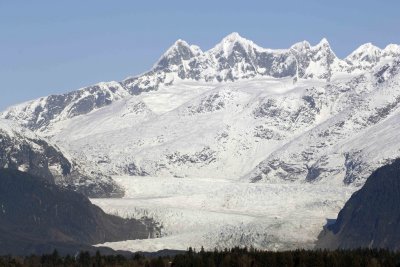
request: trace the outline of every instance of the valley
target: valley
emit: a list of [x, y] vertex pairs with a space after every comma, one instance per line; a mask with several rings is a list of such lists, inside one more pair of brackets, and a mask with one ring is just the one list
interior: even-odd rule
[[162, 226], [161, 236], [153, 239], [131, 240], [101, 244], [117, 250], [142, 251], [156, 251], [167, 249], [186, 250], [189, 246], [199, 250], [202, 246], [208, 250], [239, 246], [252, 246], [259, 249], [278, 250], [295, 249], [299, 247], [312, 249], [317, 237], [323, 226], [327, 223], [327, 219], [335, 219], [338, 212], [347, 200], [356, 189], [355, 187], [329, 187], [322, 185], [312, 185], [305, 183], [294, 183], [258, 184], [228, 180], [221, 180], [202, 178], [126, 177], [114, 177], [115, 181], [124, 188], [126, 195], [121, 199], [91, 199], [91, 202], [102, 208], [107, 213], [124, 217], [140, 219], [143, 215], [152, 218]]
[[[114, 249], [134, 251], [157, 251], [163, 249], [185, 250], [189, 247], [213, 249], [240, 246], [251, 246], [262, 249], [283, 250], [314, 247], [319, 233], [328, 220], [333, 220], [352, 194], [363, 186], [366, 180], [375, 169], [388, 164], [400, 156], [400, 138], [398, 134], [400, 117], [400, 46], [392, 44], [382, 49], [370, 44], [362, 45], [344, 59], [337, 58], [326, 38], [313, 45], [306, 41], [297, 43], [287, 49], [273, 49], [263, 48], [233, 32], [207, 51], [178, 39], [146, 73], [119, 81], [103, 82], [63, 94], [48, 96], [10, 107], [0, 114], [2, 133], [7, 140], [16, 133], [21, 137], [4, 144], [5, 151], [14, 151], [15, 157], [3, 156], [3, 166], [34, 172], [39, 163], [20, 158], [25, 145], [40, 156], [46, 154], [38, 143], [53, 147], [58, 157], [39, 164], [51, 181], [62, 187], [72, 188], [86, 195], [107, 213], [133, 219], [151, 218], [161, 229], [158, 237], [101, 244]], [[70, 168], [64, 174], [58, 166], [62, 163]]]

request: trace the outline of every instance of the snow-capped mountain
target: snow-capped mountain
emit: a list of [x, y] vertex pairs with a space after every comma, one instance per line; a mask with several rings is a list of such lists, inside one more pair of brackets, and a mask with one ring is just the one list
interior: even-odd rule
[[273, 180], [277, 178], [287, 180], [303, 179], [312, 182], [320, 180], [334, 180], [335, 177], [347, 184], [362, 185], [370, 173], [376, 168], [389, 162], [399, 156], [400, 147], [398, 141], [397, 130], [400, 117], [399, 111], [400, 95], [400, 60], [396, 59], [380, 65], [370, 73], [360, 75], [348, 80], [335, 82], [324, 87], [325, 92], [313, 100], [316, 104], [328, 94], [333, 99], [324, 102], [335, 114], [292, 140], [272, 153], [251, 172], [247, 177], [257, 180], [260, 179]]
[[40, 177], [49, 182], [54, 183], [62, 187], [69, 187], [90, 196], [119, 196], [123, 195], [123, 190], [108, 177], [97, 172], [91, 172], [87, 169], [83, 170], [78, 163], [67, 156], [57, 147], [51, 144], [46, 140], [38, 136], [29, 130], [21, 127], [10, 121], [0, 119], [0, 145], [1, 149], [0, 158], [0, 168], [15, 169]]
[[[398, 91], [398, 78], [399, 46], [391, 45], [382, 50], [370, 44], [362, 45], [343, 60], [336, 57], [325, 38], [314, 47], [305, 41], [283, 50], [264, 49], [234, 33], [229, 35], [213, 48], [203, 53], [198, 47], [179, 40], [165, 52], [151, 70], [143, 75], [117, 82], [102, 83], [63, 95], [51, 96], [12, 107], [2, 114], [3, 118], [11, 119], [49, 138], [79, 158], [88, 157], [90, 161], [98, 164], [101, 172], [112, 175], [156, 175], [186, 177], [229, 177], [235, 179], [243, 177], [251, 181], [280, 179], [292, 181], [317, 181], [325, 178], [338, 182], [362, 184], [364, 176], [372, 169], [397, 155], [375, 156], [374, 164], [366, 164], [368, 156], [362, 153], [363, 143], [354, 148], [349, 144], [344, 146], [354, 135], [361, 135], [369, 128], [384, 122], [386, 118], [396, 114]], [[222, 166], [232, 166], [228, 170]]]
[[[393, 44], [381, 49], [371, 44], [362, 45], [343, 60], [337, 57], [326, 39], [315, 45], [302, 41], [286, 49], [276, 50], [263, 48], [233, 32], [213, 48], [204, 52], [198, 47], [179, 39], [163, 54], [150, 71], [120, 82], [102, 83], [65, 94], [45, 97], [12, 107], [2, 113], [0, 117], [12, 120], [56, 144], [69, 153], [85, 168], [94, 169], [105, 175], [142, 176], [150, 180], [134, 180], [154, 186], [156, 178], [179, 177], [179, 183], [189, 182], [180, 194], [185, 194], [192, 184], [200, 187], [199, 203], [191, 203], [189, 209], [206, 209], [208, 213], [217, 210], [243, 213], [245, 209], [241, 205], [239, 211], [235, 207], [244, 201], [229, 193], [231, 186], [244, 188], [251, 182], [259, 184], [239, 194], [246, 195], [258, 194], [257, 202], [265, 204], [265, 200], [260, 188], [266, 184], [294, 185], [295, 189], [287, 189], [292, 193], [304, 194], [302, 185], [316, 185], [323, 193], [326, 183], [333, 188], [325, 198], [336, 196], [335, 201], [309, 200], [317, 193], [310, 188], [310, 195], [291, 206], [315, 211], [318, 222], [309, 234], [317, 234], [328, 214], [336, 214], [349, 192], [360, 186], [374, 169], [400, 156], [399, 124], [400, 84], [400, 46]], [[282, 230], [276, 220], [268, 217], [268, 221], [277, 227], [278, 234], [271, 239], [260, 241], [260, 247], [273, 248]], [[222, 192], [211, 192], [203, 184], [210, 180], [230, 182]], [[223, 199], [217, 199], [214, 203], [222, 203], [219, 208], [204, 200], [205, 195], [215, 196], [220, 193]], [[159, 195], [145, 204], [146, 210], [165, 195]], [[260, 208], [260, 212], [249, 219], [262, 223], [257, 216], [271, 212]], [[282, 248], [297, 238], [291, 236], [276, 247]], [[300, 213], [288, 226], [288, 230], [307, 213]], [[159, 215], [162, 220], [180, 220], [169, 214]], [[182, 228], [175, 222], [169, 232]], [[259, 233], [252, 233], [248, 240], [253, 240]], [[115, 203], [117, 211], [123, 207], [119, 202]], [[180, 205], [179, 198], [170, 201]], [[272, 195], [269, 187], [262, 190]], [[267, 208], [278, 205], [271, 202]], [[301, 227], [311, 227], [305, 222]], [[326, 213], [319, 213], [322, 206]], [[278, 197], [270, 200], [278, 202]], [[214, 239], [210, 247], [217, 243]]]
[[371, 69], [383, 58], [400, 56], [400, 49], [398, 45], [390, 45], [382, 50], [370, 44], [363, 45], [355, 51], [344, 60], [337, 58], [326, 39], [322, 39], [317, 45], [312, 46], [306, 41], [295, 44], [288, 49], [265, 49], [242, 37], [237, 33], [232, 33], [211, 49], [205, 52], [198, 47], [181, 40], [176, 41], [161, 57], [150, 71], [138, 76], [128, 78], [120, 82], [109, 82], [101, 83], [61, 95], [53, 95], [12, 107], [3, 113], [2, 117], [16, 120], [21, 124], [33, 130], [45, 130], [51, 123], [81, 115], [101, 108], [131, 95], [137, 95], [145, 92], [157, 90], [161, 87], [181, 83], [182, 81], [193, 82], [219, 83], [253, 78], [268, 77], [280, 78], [289, 77], [296, 77], [306, 79], [321, 79], [329, 81], [333, 77], [348, 73], [355, 73]]

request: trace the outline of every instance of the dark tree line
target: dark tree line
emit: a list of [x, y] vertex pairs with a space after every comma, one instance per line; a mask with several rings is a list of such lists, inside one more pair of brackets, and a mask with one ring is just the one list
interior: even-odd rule
[[175, 256], [173, 260], [173, 266], [179, 267], [186, 266], [214, 266], [223, 267], [227, 266], [234, 267], [245, 267], [249, 266], [256, 267], [262, 266], [275, 267], [338, 267], [357, 266], [361, 267], [365, 266], [372, 267], [384, 266], [391, 267], [395, 267], [400, 266], [400, 252], [392, 252], [385, 250], [371, 250], [367, 249], [327, 251], [325, 250], [300, 250], [280, 252], [262, 251], [253, 249], [239, 248], [234, 248], [230, 250], [207, 252], [202, 250], [197, 253], [190, 250], [184, 254]]
[[400, 252], [393, 252], [386, 250], [373, 250], [367, 249], [330, 251], [324, 250], [300, 250], [280, 252], [261, 251], [256, 249], [238, 248], [228, 249], [221, 251], [205, 251], [202, 249], [197, 252], [190, 248], [186, 252], [172, 257], [167, 256], [154, 258], [144, 256], [140, 254], [135, 254], [131, 257], [127, 257], [120, 255], [102, 255], [98, 252], [92, 255], [87, 252], [82, 252], [74, 256], [69, 255], [61, 257], [56, 250], [50, 255], [20, 257], [4, 256], [0, 257], [0, 266], [22, 266], [43, 267], [47, 266], [74, 267], [98, 267], [102, 266], [163, 267], [167, 266], [182, 267], [259, 267], [263, 266], [270, 267], [352, 267], [400, 267]]

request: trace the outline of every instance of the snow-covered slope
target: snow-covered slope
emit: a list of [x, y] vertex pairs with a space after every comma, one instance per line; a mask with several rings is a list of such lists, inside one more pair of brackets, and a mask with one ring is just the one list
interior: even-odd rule
[[123, 195], [123, 191], [111, 178], [97, 172], [91, 171], [85, 165], [84, 169], [68, 156], [65, 156], [58, 147], [51, 144], [46, 140], [38, 136], [29, 130], [23, 128], [10, 121], [0, 119], [0, 168], [6, 168], [15, 169], [32, 174], [63, 187], [68, 187], [93, 197], [119, 196]]
[[[97, 170], [106, 175], [143, 176], [165, 178], [170, 177], [209, 181], [222, 179], [240, 187], [254, 181], [260, 188], [268, 184], [289, 184], [299, 189], [299, 195], [304, 193], [303, 186], [315, 186], [320, 189], [327, 185], [336, 188], [347, 188], [351, 191], [363, 184], [371, 171], [400, 156], [400, 143], [397, 136], [398, 131], [400, 95], [400, 46], [393, 44], [381, 49], [370, 44], [363, 45], [344, 59], [338, 59], [326, 39], [313, 46], [304, 41], [282, 50], [265, 49], [233, 32], [213, 48], [204, 52], [200, 48], [179, 40], [165, 52], [149, 72], [118, 82], [103, 83], [62, 95], [46, 97], [9, 108], [1, 115], [33, 130], [39, 135], [48, 138], [80, 161], [85, 168]], [[327, 200], [331, 195], [321, 196]], [[311, 191], [310, 196], [319, 192]]]
[[103, 83], [62, 95], [50, 96], [12, 107], [2, 113], [2, 117], [14, 120], [57, 143], [76, 157], [94, 162], [103, 173], [111, 175], [139, 175], [244, 179], [251, 181], [266, 180], [306, 181], [313, 182], [326, 179], [330, 182], [361, 185], [366, 174], [372, 169], [398, 155], [376, 150], [373, 163], [362, 152], [363, 137], [354, 148], [352, 139], [371, 129], [379, 129], [386, 118], [395, 114], [400, 96], [398, 83], [399, 75], [400, 46], [391, 44], [383, 50], [371, 44], [362, 45], [343, 60], [336, 57], [326, 38], [313, 47], [306, 40], [283, 50], [264, 49], [236, 33], [232, 33], [207, 52], [180, 39], [163, 54], [151, 70], [145, 74], [118, 82]]
[[16, 120], [21, 125], [35, 131], [44, 129], [53, 123], [71, 118], [76, 116], [81, 115], [110, 104], [114, 101], [129, 95], [123, 87], [118, 82], [110, 82], [106, 83], [101, 83], [68, 93], [60, 95], [52, 95], [11, 107], [1, 115], [6, 119]]
[[110, 175], [138, 175], [243, 179], [250, 181], [321, 181], [338, 184], [350, 184], [361, 185], [368, 172], [398, 155], [394, 147], [389, 154], [384, 146], [374, 151], [374, 160], [370, 161], [362, 151], [364, 138], [360, 139], [357, 146], [351, 140], [365, 131], [376, 129], [388, 118], [395, 115], [400, 95], [398, 84], [397, 61], [393, 60], [377, 66], [370, 72], [354, 75], [343, 75], [328, 82], [314, 79], [301, 79], [294, 84], [292, 78], [272, 78], [262, 77], [226, 83], [215, 83], [182, 81], [174, 85], [162, 86], [156, 91], [126, 97], [112, 104], [82, 116], [60, 121], [40, 132], [48, 137], [78, 158], [87, 158], [98, 165], [101, 172]]
[[146, 92], [157, 90], [161, 87], [187, 82], [217, 83], [262, 77], [272, 77], [276, 78], [291, 77], [298, 77], [306, 79], [318, 79], [329, 80], [334, 77], [349, 73], [355, 73], [370, 69], [386, 57], [397, 57], [400, 53], [399, 45], [390, 45], [382, 51], [370, 44], [362, 46], [344, 60], [337, 58], [326, 39], [314, 46], [305, 41], [297, 43], [287, 49], [269, 49], [263, 48], [242, 37], [237, 33], [232, 33], [224, 38], [221, 42], [211, 49], [204, 52], [198, 47], [181, 40], [176, 41], [161, 57], [150, 71], [138, 76], [128, 78], [120, 82], [105, 82], [60, 95], [54, 95], [27, 102], [10, 108], [2, 114], [2, 118], [16, 120], [24, 126], [37, 131], [44, 131], [54, 123], [81, 115], [101, 108], [131, 95], [136, 95]]
[[135, 251], [156, 251], [164, 249], [176, 249], [185, 250], [189, 247], [200, 249], [202, 245], [206, 250], [221, 249], [237, 246], [243, 246], [274, 250], [296, 249], [300, 247], [312, 249], [319, 233], [328, 218], [334, 218], [354, 189], [340, 186], [331, 186], [304, 184], [266, 184], [242, 183], [234, 181], [214, 179], [143, 177], [115, 177], [116, 181], [126, 189], [126, 193], [123, 199], [92, 199], [91, 201], [108, 213], [128, 218], [140, 218], [144, 216], [150, 217], [161, 224], [161, 237], [155, 239], [131, 240], [102, 244], [115, 249]]
[[348, 81], [327, 85], [325, 89], [331, 90], [330, 94], [335, 100], [331, 102], [332, 108], [340, 108], [336, 115], [310, 129], [272, 153], [251, 172], [247, 177], [257, 180], [273, 180], [277, 179], [292, 180], [302, 179], [311, 182], [323, 180], [343, 182], [349, 184], [362, 185], [372, 170], [391, 161], [399, 156], [400, 145], [394, 129], [398, 123], [399, 119], [400, 87], [400, 60], [394, 60], [379, 66], [371, 73], [360, 75]]
[[[286, 140], [311, 126], [319, 117], [316, 111], [310, 107], [307, 97], [315, 93], [308, 85], [321, 86], [320, 81], [305, 82], [301, 81], [294, 86], [291, 78], [287, 79], [262, 78], [237, 82], [212, 87], [207, 84], [188, 85], [183, 82], [177, 85], [162, 87], [157, 91], [123, 100], [83, 117], [77, 117], [59, 124], [46, 132], [57, 143], [62, 145], [76, 155], [83, 154], [98, 165], [103, 172], [112, 175], [122, 174], [191, 177], [208, 177], [238, 179], [252, 169], [264, 158], [266, 154], [283, 145]], [[293, 122], [290, 116], [297, 116], [297, 120]], [[267, 116], [268, 112], [276, 113], [275, 116]], [[297, 114], [303, 109], [308, 111]], [[268, 107], [275, 110], [268, 111]]]

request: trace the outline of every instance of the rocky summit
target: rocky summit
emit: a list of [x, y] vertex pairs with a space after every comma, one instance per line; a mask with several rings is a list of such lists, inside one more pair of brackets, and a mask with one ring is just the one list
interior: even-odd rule
[[[12, 168], [43, 172], [45, 177], [61, 185], [71, 186], [92, 196], [125, 196], [121, 199], [101, 199], [93, 200], [107, 212], [135, 217], [149, 214], [164, 226], [161, 239], [144, 241], [139, 245], [150, 250], [156, 248], [179, 249], [207, 244], [209, 248], [251, 244], [260, 248], [276, 249], [312, 247], [326, 219], [336, 215], [351, 194], [362, 186], [374, 170], [393, 161], [400, 156], [399, 122], [400, 86], [400, 45], [391, 44], [384, 48], [379, 48], [370, 43], [362, 45], [345, 58], [338, 58], [327, 40], [323, 39], [315, 45], [304, 40], [284, 49], [271, 49], [262, 47], [232, 32], [207, 52], [183, 40], [177, 40], [160, 58], [148, 72], [117, 82], [104, 82], [62, 94], [44, 97], [8, 108], [0, 116], [7, 122], [29, 129], [29, 133], [44, 141], [31, 143], [26, 150], [43, 151], [50, 160], [39, 169], [20, 156], [5, 160]], [[127, 242], [109, 245], [115, 248], [133, 248], [139, 244]], [[218, 221], [204, 220], [212, 217], [218, 213]], [[7, 141], [7, 146], [18, 151], [11, 143]], [[83, 175], [71, 175], [75, 170]]]

